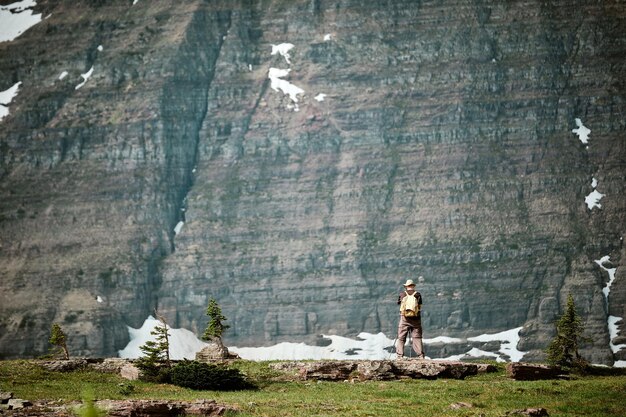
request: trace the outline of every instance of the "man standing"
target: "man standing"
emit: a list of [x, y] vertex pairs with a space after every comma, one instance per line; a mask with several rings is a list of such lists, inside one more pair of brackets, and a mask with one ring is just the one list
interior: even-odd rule
[[[412, 341], [412, 348], [416, 353], [418, 359], [424, 359], [422, 336], [421, 313], [422, 298], [420, 293], [415, 290], [415, 283], [410, 279], [404, 284], [405, 290], [398, 296], [398, 303], [401, 307], [396, 348], [397, 359], [402, 359], [404, 356], [404, 346], [407, 335], [410, 330]], [[405, 307], [413, 303], [411, 299], [404, 300], [405, 297], [412, 297], [415, 296], [416, 311], [405, 311]], [[403, 300], [405, 301], [403, 305]]]

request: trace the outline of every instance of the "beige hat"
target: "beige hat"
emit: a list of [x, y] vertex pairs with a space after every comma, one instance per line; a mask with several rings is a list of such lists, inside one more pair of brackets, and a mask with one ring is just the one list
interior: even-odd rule
[[408, 279], [404, 285], [406, 287], [411, 286], [415, 286], [415, 283], [412, 281], [414, 280]]

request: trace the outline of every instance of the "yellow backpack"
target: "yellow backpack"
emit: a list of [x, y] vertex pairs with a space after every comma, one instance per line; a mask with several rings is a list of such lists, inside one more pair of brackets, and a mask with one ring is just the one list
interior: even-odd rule
[[418, 293], [409, 294], [405, 290], [405, 298], [404, 296], [401, 302], [400, 309], [401, 315], [408, 317], [416, 317], [419, 312], [419, 305], [417, 301], [416, 294]]

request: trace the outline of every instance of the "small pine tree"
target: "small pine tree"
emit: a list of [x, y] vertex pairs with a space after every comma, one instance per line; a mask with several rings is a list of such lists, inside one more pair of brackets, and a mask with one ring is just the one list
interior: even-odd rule
[[221, 340], [221, 337], [224, 331], [230, 327], [229, 325], [225, 325], [223, 322], [227, 320], [225, 316], [222, 314], [221, 309], [215, 299], [211, 298], [207, 307], [206, 314], [210, 319], [207, 327], [202, 337], [203, 340], [211, 341], [217, 339]]
[[69, 358], [69, 353], [66, 342], [67, 338], [65, 334], [62, 330], [59, 324], [54, 323], [51, 329], [51, 333], [49, 343], [53, 345], [61, 348], [64, 354], [64, 357], [67, 361]]
[[557, 334], [548, 346], [547, 353], [547, 358], [549, 363], [554, 366], [559, 366], [566, 369], [575, 369], [582, 370], [589, 364], [579, 355], [579, 344], [586, 339], [581, 336], [584, 330], [581, 318], [577, 313], [573, 298], [569, 293], [567, 300], [566, 308], [563, 314], [556, 323], [556, 328]]
[[153, 380], [158, 379], [161, 372], [162, 368], [170, 368], [171, 364], [169, 352], [169, 340], [168, 325], [163, 316], [161, 316], [155, 311], [157, 317], [159, 322], [151, 332], [151, 335], [155, 336], [156, 340], [147, 341], [144, 345], [140, 346], [140, 350], [145, 354], [137, 361], [136, 365], [143, 372], [146, 379]]

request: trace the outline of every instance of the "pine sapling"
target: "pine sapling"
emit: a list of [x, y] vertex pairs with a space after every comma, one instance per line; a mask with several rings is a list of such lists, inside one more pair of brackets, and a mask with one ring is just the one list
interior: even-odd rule
[[221, 341], [221, 337], [224, 331], [231, 326], [222, 323], [228, 319], [223, 315], [220, 307], [215, 299], [211, 298], [206, 311], [206, 315], [209, 316], [209, 322], [201, 339], [209, 341], [216, 340]]
[[51, 329], [51, 333], [49, 343], [53, 345], [61, 348], [64, 354], [64, 359], [69, 360], [69, 352], [67, 347], [66, 340], [67, 339], [65, 334], [62, 330], [59, 324], [54, 323]]
[[559, 366], [568, 369], [574, 368], [582, 371], [588, 364], [586, 360], [582, 358], [579, 352], [579, 344], [587, 339], [582, 337], [584, 329], [581, 319], [577, 312], [572, 295], [568, 294], [566, 308], [563, 314], [556, 323], [556, 335], [547, 348], [548, 362], [554, 366]]
[[140, 347], [144, 355], [137, 362], [137, 366], [144, 374], [147, 379], [158, 379], [162, 368], [170, 369], [171, 365], [169, 350], [169, 339], [168, 326], [164, 317], [160, 315], [155, 310], [155, 314], [160, 321], [151, 332], [151, 335], [155, 336], [155, 340], [150, 340]]

